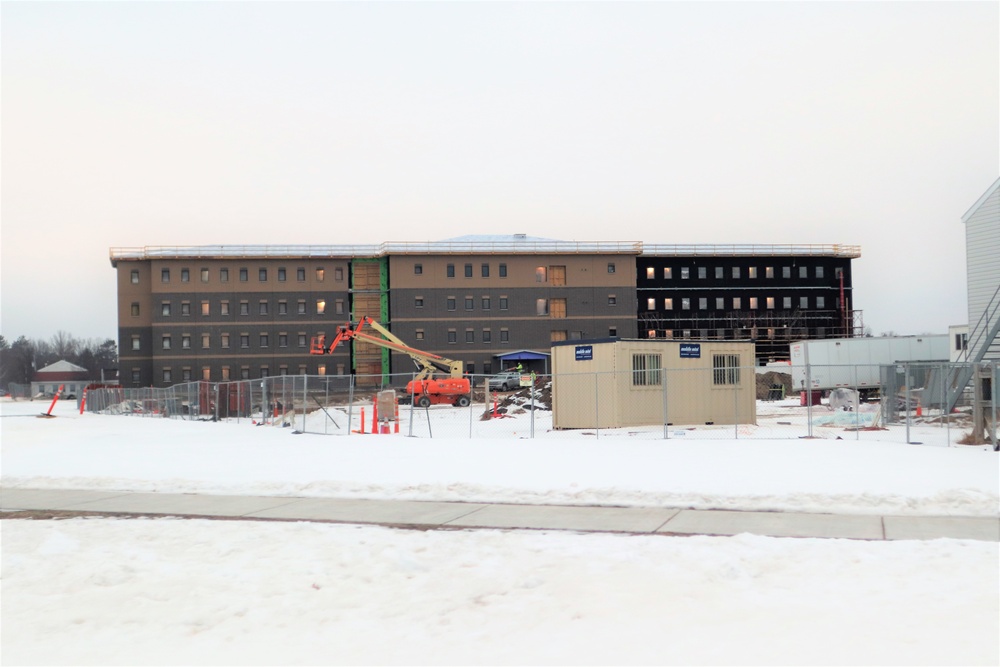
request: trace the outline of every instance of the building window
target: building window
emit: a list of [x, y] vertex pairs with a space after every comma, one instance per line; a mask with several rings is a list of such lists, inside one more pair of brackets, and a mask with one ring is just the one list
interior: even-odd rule
[[137, 368], [133, 368], [131, 372], [132, 381], [133, 385], [139, 385], [141, 381], [141, 371]]
[[568, 334], [567, 330], [551, 330], [550, 333], [550, 342], [564, 341], [568, 339]]
[[[661, 370], [662, 366], [660, 354], [632, 354], [632, 386], [656, 386], [661, 384]], [[655, 337], [655, 331], [653, 331], [654, 336], [649, 337]]]
[[[673, 298], [664, 298], [664, 310], [669, 310], [667, 311], [673, 310]], [[650, 310], [655, 309], [655, 300], [651, 299], [649, 300], [653, 302], [651, 305]]]
[[190, 282], [190, 272], [188, 268], [183, 268], [180, 273], [181, 277], [181, 282], [185, 283]]
[[490, 310], [491, 306], [491, 301], [489, 296], [483, 296], [481, 299], [481, 309], [485, 311]]
[[447, 333], [447, 340], [449, 344], [453, 344], [457, 342], [457, 331], [454, 329], [449, 329]]
[[423, 271], [423, 269], [422, 264], [418, 263], [414, 263], [414, 274], [417, 275], [422, 275]]
[[717, 354], [713, 356], [713, 385], [719, 386], [726, 385], [738, 385], [740, 382], [740, 359], [739, 355], [731, 354]]
[[690, 274], [689, 267], [681, 267], [681, 278], [682, 280], [686, 280], [690, 278]]
[[554, 298], [550, 300], [550, 317], [555, 318], [566, 318], [567, 314], [567, 300], [564, 298]]
[[809, 308], [808, 303], [809, 301], [808, 296], [801, 296], [800, 299], [800, 308]]
[[787, 266], [783, 266], [782, 269], [782, 278], [786, 279], [790, 279], [791, 277], [791, 267]]
[[229, 381], [231, 376], [230, 375], [230, 366], [223, 366], [221, 369], [221, 379], [224, 381]]
[[137, 270], [131, 270], [130, 279], [132, 284], [138, 284], [139, 282], [139, 271]]
[[611, 337], [615, 337], [618, 335], [617, 328], [618, 327], [609, 327], [608, 334]]
[[[655, 268], [650, 266], [646, 268], [646, 278], [650, 280], [655, 279]], [[668, 268], [664, 268], [664, 277], [665, 279], [669, 277], [670, 269]]]
[[758, 305], [758, 298], [756, 297], [750, 297], [749, 300], [749, 307], [752, 311], [753, 310], [757, 309]]
[[475, 373], [475, 363], [470, 361], [465, 364], [466, 368], [466, 373], [470, 375], [474, 375]]
[[222, 349], [228, 349], [230, 346], [230, 336], [227, 332], [220, 335], [220, 341]]
[[783, 297], [783, 308], [787, 310], [787, 309], [791, 309], [792, 305], [792, 297], [785, 296], [787, 297]]
[[773, 279], [774, 277], [774, 267], [768, 266], [769, 267], [765, 267], [765, 278], [769, 279]]
[[474, 298], [470, 296], [466, 296], [464, 301], [466, 310], [473, 310], [474, 306]]
[[181, 340], [182, 345], [182, 349], [191, 349], [191, 338], [190, 334], [183, 334]]
[[140, 304], [134, 301], [131, 305], [131, 316], [135, 317], [140, 315]]
[[288, 311], [288, 306], [287, 301], [281, 299], [278, 303], [278, 315], [287, 315]]
[[248, 282], [248, 269], [244, 267], [239, 269], [239, 282]]
[[616, 306], [617, 304], [617, 300], [616, 295], [609, 295], [608, 297], [608, 301], [607, 301], [609, 306]]
[[681, 306], [682, 310], [690, 310], [690, 298], [684, 297], [681, 300]]
[[325, 269], [321, 267], [315, 269], [315, 276], [317, 282], [323, 282], [325, 278]]
[[507, 265], [504, 263], [500, 263], [498, 269], [499, 277], [503, 278], [507, 277]]
[[259, 301], [259, 315], [268, 315], [268, 301]]
[[775, 305], [775, 301], [774, 297], [766, 297], [766, 308], [769, 309], [774, 309]]
[[757, 277], [757, 268], [756, 266], [752, 266], [748, 268], [748, 277], [751, 279], [756, 279]]
[[335, 299], [335, 314], [344, 314], [345, 304], [343, 299]]
[[201, 301], [201, 316], [210, 316], [210, 302], [206, 301]]
[[446, 269], [446, 277], [451, 278], [455, 278], [455, 268], [454, 264], [447, 264]]
[[259, 336], [259, 345], [261, 348], [265, 348], [269, 347], [269, 335], [266, 333], [261, 333]]
[[456, 297], [447, 297], [446, 307], [448, 311], [452, 311], [456, 310]]
[[549, 281], [552, 286], [566, 286], [566, 266], [549, 266]]
[[297, 314], [306, 314], [306, 304], [305, 300], [299, 300], [297, 303]]
[[225, 283], [229, 281], [229, 272], [228, 268], [220, 268], [220, 282]]
[[260, 376], [261, 378], [265, 378], [269, 376], [269, 367], [267, 366], [261, 366], [260, 371]]
[[735, 279], [739, 279], [740, 277], [740, 267], [732, 267], [732, 278]]
[[248, 301], [240, 301], [240, 316], [249, 316], [249, 305]]
[[541, 298], [536, 300], [536, 315], [541, 316], [546, 316], [549, 314], [548, 299]]
[[210, 348], [210, 334], [205, 333], [201, 335], [202, 345], [202, 349], [206, 349]]
[[162, 379], [163, 383], [172, 383], [172, 373], [170, 368], [162, 368]]
[[715, 308], [718, 310], [725, 310], [725, 302], [724, 297], [716, 297], [715, 302]]
[[822, 266], [816, 266], [815, 269], [815, 278], [820, 279], [824, 278], [824, 267]]
[[499, 306], [500, 310], [508, 310], [508, 296], [501, 296], [499, 299]]
[[220, 314], [226, 316], [230, 315], [229, 301], [221, 301], [220, 304]]
[[297, 335], [297, 346], [301, 348], [306, 347], [306, 339], [307, 337], [305, 333], [299, 332]]
[[500, 342], [505, 343], [509, 342], [509, 330], [505, 328], [501, 328], [500, 333]]
[[335, 281], [340, 282], [344, 281], [344, 271], [342, 267], [335, 267], [334, 273], [334, 277]]
[[536, 267], [535, 274], [536, 282], [546, 282], [547, 275], [546, 268], [547, 267], [542, 266]]
[[249, 349], [249, 334], [240, 334], [240, 347], [244, 349]]
[[608, 263], [607, 266], [607, 273], [612, 274], [616, 273], [616, 267], [615, 263]]
[[823, 296], [817, 296], [816, 299], [816, 307], [817, 309], [821, 309], [825, 308], [825, 297]]
[[741, 309], [741, 298], [739, 297], [733, 297], [733, 310], [737, 310]]
[[647, 338], [655, 338], [656, 336], [656, 330], [654, 329], [649, 329], [647, 332]]
[[425, 331], [422, 329], [416, 329], [415, 332], [415, 339], [418, 340], [424, 340], [425, 335]]
[[267, 269], [265, 268], [259, 268], [259, 271], [258, 276], [259, 282], [266, 282], [267, 280]]
[[415, 297], [415, 308], [423, 308], [424, 304], [424, 299], [421, 295], [421, 297]]
[[482, 329], [482, 343], [491, 343], [491, 329]]
[[320, 315], [325, 314], [326, 301], [323, 299], [316, 299], [316, 313]]
[[202, 381], [210, 381], [211, 377], [211, 371], [210, 367], [202, 367]]
[[481, 277], [487, 278], [490, 274], [489, 264], [484, 262], [481, 266]]
[[182, 370], [182, 381], [187, 382], [191, 380], [191, 371], [190, 367], [184, 367]]
[[248, 366], [242, 366], [241, 368], [240, 375], [241, 379], [246, 380], [250, 379], [250, 372]]
[[277, 280], [280, 282], [285, 282], [287, 278], [286, 271], [285, 267], [279, 267], [277, 271]]
[[167, 350], [171, 350], [171, 335], [167, 334], [162, 336], [161, 343], [162, 341], [162, 349]]
[[724, 271], [723, 267], [719, 266], [720, 267], [715, 267], [714, 272], [715, 279], [719, 280], [723, 279], [724, 275]]
[[141, 344], [139, 335], [133, 335], [131, 338], [131, 348], [133, 351], [137, 351], [141, 349]]
[[161, 307], [161, 315], [168, 318], [171, 314], [171, 306], [170, 302], [162, 302]]
[[306, 271], [304, 267], [298, 267], [296, 270], [296, 280], [299, 282], [304, 282], [306, 279]]
[[705, 267], [698, 267], [697, 269], [698, 275], [698, 279], [702, 279], [702, 280], [707, 278], [707, 268]]
[[707, 302], [708, 304], [708, 299], [704, 297], [700, 297], [699, 300], [699, 306], [698, 306], [700, 310], [706, 310], [708, 307]]
[[190, 316], [191, 312], [190, 303], [186, 301], [181, 303], [181, 316]]
[[799, 278], [802, 279], [807, 279], [808, 277], [808, 267], [806, 266], [800, 266], [799, 269]]
[[465, 264], [464, 267], [464, 273], [465, 277], [469, 278], [473, 277], [473, 265], [471, 264]]
[[651, 311], [656, 309], [656, 303], [655, 298], [649, 297], [651, 298], [647, 298], [647, 310]]
[[324, 364], [319, 364], [317, 368], [317, 374], [321, 376], [325, 376], [326, 374], [326, 365]]
[[475, 343], [474, 334], [474, 329], [466, 329], [465, 335], [465, 339], [467, 343]]

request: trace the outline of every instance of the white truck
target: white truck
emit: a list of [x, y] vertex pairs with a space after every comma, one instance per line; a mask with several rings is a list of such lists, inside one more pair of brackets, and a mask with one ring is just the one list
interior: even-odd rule
[[793, 391], [818, 390], [829, 390], [842, 387], [859, 389], [864, 394], [872, 394], [881, 384], [880, 367], [902, 361], [921, 361], [948, 362], [950, 352], [949, 335], [936, 335], [852, 338], [801, 341], [792, 343], [790, 349]]

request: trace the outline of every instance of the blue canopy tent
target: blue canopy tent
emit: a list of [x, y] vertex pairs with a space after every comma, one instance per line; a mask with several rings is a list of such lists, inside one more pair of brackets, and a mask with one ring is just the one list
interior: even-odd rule
[[[516, 367], [518, 363], [522, 364], [524, 370], [531, 371], [545, 375], [549, 374], [549, 365], [550, 353], [533, 351], [533, 350], [522, 349], [501, 354], [495, 355], [499, 360], [501, 369]], [[542, 362], [540, 371], [538, 362]]]

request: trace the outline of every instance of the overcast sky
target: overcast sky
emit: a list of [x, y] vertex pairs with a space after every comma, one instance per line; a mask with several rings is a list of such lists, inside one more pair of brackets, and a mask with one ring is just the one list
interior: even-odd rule
[[940, 333], [967, 319], [963, 215], [1000, 174], [1000, 7], [999, 3], [444, 2], [408, 3], [4, 2], [0, 6], [2, 49], [2, 244], [0, 333], [47, 339], [59, 329], [81, 337], [116, 337], [115, 282], [107, 250], [121, 246], [225, 244], [334, 244], [438, 240], [470, 233], [523, 233], [565, 240], [620, 240], [665, 243], [860, 244], [863, 256], [854, 262], [855, 304], [874, 333]]

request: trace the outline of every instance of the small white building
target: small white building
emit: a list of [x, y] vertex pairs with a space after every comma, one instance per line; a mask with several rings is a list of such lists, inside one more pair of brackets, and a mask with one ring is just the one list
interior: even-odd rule
[[553, 384], [552, 399], [554, 428], [604, 428], [664, 424], [682, 425], [756, 423], [756, 394], [755, 347], [752, 342], [614, 338], [588, 341], [577, 340], [552, 343]]
[[1000, 258], [1000, 179], [999, 177], [962, 218], [966, 234], [969, 344], [968, 359], [974, 360], [981, 351], [983, 360], [1000, 360]]
[[62, 397], [79, 397], [84, 389], [90, 382], [88, 370], [65, 360], [60, 360], [35, 372], [31, 385], [31, 395], [54, 395], [60, 385], [64, 385]]

